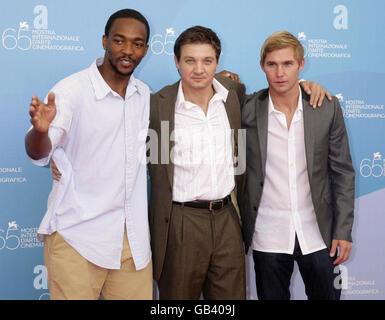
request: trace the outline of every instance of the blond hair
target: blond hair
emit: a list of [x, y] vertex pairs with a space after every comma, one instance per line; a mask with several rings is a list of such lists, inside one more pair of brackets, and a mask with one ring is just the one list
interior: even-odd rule
[[287, 31], [279, 31], [274, 33], [267, 38], [262, 46], [260, 53], [260, 57], [262, 65], [264, 64], [265, 60], [267, 54], [273, 51], [283, 49], [289, 47], [293, 47], [295, 56], [299, 64], [301, 64], [304, 57], [304, 51], [303, 47], [298, 39], [293, 35]]

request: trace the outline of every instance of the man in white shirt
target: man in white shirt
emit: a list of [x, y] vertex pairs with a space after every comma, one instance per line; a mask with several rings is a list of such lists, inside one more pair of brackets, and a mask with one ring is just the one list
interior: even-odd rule
[[244, 97], [245, 87], [224, 77], [214, 78], [221, 49], [219, 37], [210, 29], [198, 26], [185, 30], [176, 40], [174, 48], [176, 65], [182, 80], [162, 89], [151, 97], [150, 128], [150, 160], [149, 167], [151, 182], [151, 195], [149, 212], [154, 269], [154, 277], [158, 282], [160, 299], [199, 299], [202, 292], [205, 299], [245, 299], [246, 293], [244, 252], [239, 218], [231, 199], [231, 194], [237, 182], [242, 180], [242, 173], [234, 179], [234, 158], [237, 154], [238, 139], [231, 134], [237, 135], [240, 128], [240, 99]]
[[236, 209], [236, 190], [242, 190], [244, 171], [244, 163], [238, 159], [238, 149], [242, 148], [238, 139], [238, 131], [241, 127], [240, 105], [245, 95], [245, 86], [224, 77], [214, 78], [221, 50], [220, 41], [213, 30], [199, 26], [195, 26], [184, 31], [177, 39], [174, 46], [175, 62], [181, 78], [177, 83], [165, 87], [151, 97], [150, 128], [149, 132], [151, 193], [149, 212], [154, 273], [154, 279], [158, 282], [160, 299], [199, 299], [202, 292], [205, 299], [246, 299], [245, 262], [240, 223]]
[[[299, 41], [292, 35], [284, 30], [268, 37], [262, 47], [260, 64], [269, 84], [269, 88], [262, 90], [247, 98], [242, 111], [242, 123], [246, 131], [246, 160], [247, 166], [245, 192], [242, 201], [241, 212], [246, 252], [250, 246], [253, 250], [258, 298], [262, 300], [291, 298], [289, 288], [294, 262], [297, 261], [301, 275], [304, 281], [308, 299], [331, 299], [336, 300], [340, 298], [340, 284], [335, 279], [339, 272], [337, 265], [346, 261], [350, 257], [354, 204], [354, 179], [355, 175], [350, 155], [348, 139], [340, 106], [337, 99], [330, 101], [324, 101], [321, 108], [314, 109], [310, 107], [309, 97], [298, 85], [298, 76], [304, 65], [303, 49]], [[339, 255], [335, 254], [339, 247]]]
[[[26, 137], [26, 151], [36, 165], [46, 165], [52, 157], [62, 175], [60, 181], [55, 181], [48, 200], [47, 211], [38, 231], [45, 239], [44, 257], [47, 268], [51, 299], [98, 299], [101, 294], [104, 299], [152, 299], [152, 269], [147, 207], [147, 187], [145, 153], [145, 138], [148, 126], [150, 92], [148, 86], [133, 76], [133, 71], [148, 51], [149, 27], [148, 22], [138, 11], [125, 9], [113, 14], [107, 22], [103, 38], [104, 58], [97, 59], [89, 68], [72, 75], [56, 84], [48, 96], [45, 104], [33, 95], [30, 110], [32, 127]], [[140, 131], [143, 138], [139, 139]]]

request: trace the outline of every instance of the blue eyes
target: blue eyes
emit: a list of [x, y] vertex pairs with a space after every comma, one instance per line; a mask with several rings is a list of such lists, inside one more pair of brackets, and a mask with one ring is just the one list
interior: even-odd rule
[[[212, 60], [205, 60], [203, 63], [207, 65], [211, 64], [212, 62]], [[184, 61], [187, 62], [185, 63], [191, 64], [195, 62], [194, 60], [190, 59]]]
[[[293, 64], [293, 62], [286, 62], [282, 65], [289, 67], [287, 66], [292, 66]], [[278, 65], [274, 63], [273, 63], [267, 63], [267, 66], [272, 67], [274, 67]]]

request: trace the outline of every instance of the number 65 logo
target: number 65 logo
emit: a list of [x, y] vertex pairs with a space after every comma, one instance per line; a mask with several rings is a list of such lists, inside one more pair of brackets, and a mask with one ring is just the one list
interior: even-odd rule
[[[11, 221], [13, 222], [8, 222], [8, 228], [5, 237], [1, 236], [0, 237], [0, 250], [1, 250], [5, 247], [10, 250], [14, 250], [18, 248], [20, 244], [20, 240], [19, 237], [13, 234], [10, 234], [10, 232], [18, 230], [18, 226], [15, 221]], [[0, 229], [0, 232], [4, 234], [4, 230]], [[14, 245], [12, 246], [7, 245], [10, 243]], [[14, 239], [16, 240], [11, 240]]]
[[32, 41], [31, 37], [27, 35], [29, 31], [29, 26], [27, 22], [20, 22], [18, 32], [17, 30], [13, 28], [6, 28], [2, 34], [2, 44], [5, 49], [9, 50], [13, 50], [17, 48], [21, 50], [28, 50], [30, 49], [32, 45]]
[[363, 159], [360, 164], [360, 172], [362, 176], [366, 178], [372, 176], [377, 178], [383, 176], [385, 172], [384, 173], [385, 161], [383, 164], [382, 157], [379, 151], [375, 153], [373, 153], [373, 158], [372, 160], [368, 158]]
[[155, 34], [151, 39], [151, 45], [150, 43], [151, 51], [156, 55], [160, 55], [164, 53], [168, 55], [173, 55], [173, 47], [174, 41], [169, 38], [175, 37], [175, 33], [173, 29], [174, 28], [166, 28], [166, 33], [163, 41], [163, 35], [159, 34]]

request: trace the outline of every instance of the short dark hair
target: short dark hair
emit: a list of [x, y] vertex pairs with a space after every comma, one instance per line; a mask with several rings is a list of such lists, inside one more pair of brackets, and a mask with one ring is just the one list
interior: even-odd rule
[[145, 17], [139, 12], [133, 9], [122, 9], [112, 14], [109, 18], [106, 24], [105, 29], [105, 36], [107, 36], [108, 37], [111, 27], [114, 21], [119, 18], [131, 18], [135, 19], [144, 24], [147, 34], [146, 42], [147, 44], [149, 39], [150, 33], [150, 29], [149, 24]]
[[176, 40], [174, 46], [174, 53], [178, 61], [180, 60], [181, 47], [186, 44], [191, 44], [195, 43], [208, 44], [212, 45], [216, 53], [217, 62], [219, 62], [219, 58], [221, 51], [221, 44], [220, 40], [217, 35], [212, 29], [201, 26], [196, 26], [189, 28], [182, 32]]

